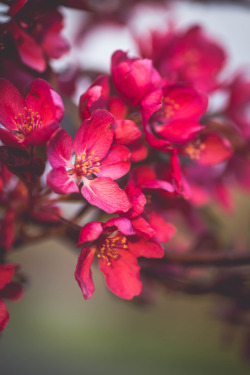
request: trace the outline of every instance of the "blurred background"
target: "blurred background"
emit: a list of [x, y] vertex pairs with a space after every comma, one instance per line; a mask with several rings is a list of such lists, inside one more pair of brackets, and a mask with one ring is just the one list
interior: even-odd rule
[[[139, 304], [135, 301], [127, 302], [113, 296], [105, 286], [103, 275], [94, 267], [95, 294], [91, 300], [85, 302], [74, 278], [74, 273], [77, 257], [71, 243], [66, 243], [58, 238], [54, 240], [45, 240], [38, 244], [19, 249], [9, 255], [9, 261], [20, 264], [23, 275], [27, 278], [25, 296], [19, 304], [9, 303], [10, 321], [0, 340], [0, 372], [4, 375], [20, 374], [31, 375], [77, 374], [96, 375], [102, 374], [117, 375], [147, 375], [155, 374], [186, 375], [249, 374], [250, 369], [246, 362], [242, 361], [243, 332], [224, 325], [216, 318], [215, 296], [198, 297], [172, 293], [159, 289], [152, 305]], [[210, 35], [222, 43], [228, 52], [228, 70], [249, 65], [250, 59], [249, 39], [250, 25], [250, 12], [247, 8], [230, 4], [202, 4], [178, 2], [171, 13], [178, 25], [182, 27], [196, 23], [201, 24]], [[136, 54], [136, 49], [128, 32], [122, 28], [118, 31], [106, 30], [100, 40], [100, 32], [95, 33], [81, 44], [85, 53], [74, 47], [69, 56], [54, 63], [54, 68], [60, 70], [70, 59], [74, 58], [82, 63], [85, 68], [96, 66], [108, 70], [111, 55], [116, 48], [130, 51], [130, 55]], [[223, 236], [240, 237], [244, 245], [249, 246], [250, 201], [248, 196], [235, 192], [236, 208], [234, 213], [226, 216], [217, 207], [213, 208], [214, 214], [223, 224]], [[137, 13], [133, 22], [141, 28], [165, 22], [166, 16], [160, 8], [153, 14], [150, 8], [145, 7]], [[74, 25], [84, 20], [84, 13], [63, 9], [66, 25], [64, 33], [69, 39], [74, 37]]]

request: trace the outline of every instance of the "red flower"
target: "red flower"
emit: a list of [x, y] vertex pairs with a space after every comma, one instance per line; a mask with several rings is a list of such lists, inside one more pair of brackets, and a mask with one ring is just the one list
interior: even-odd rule
[[118, 92], [133, 105], [139, 104], [144, 97], [150, 92], [157, 88], [162, 79], [159, 74], [154, 68], [151, 60], [145, 59], [144, 60], [137, 58], [128, 58], [126, 53], [122, 51], [118, 50], [112, 55], [111, 68], [112, 76], [115, 87]]
[[6, 129], [0, 127], [0, 138], [6, 145], [24, 147], [32, 145], [41, 145], [45, 143], [59, 126], [59, 122], [62, 118], [64, 113], [64, 109], [62, 101], [60, 97], [47, 82], [41, 79], [34, 80], [32, 84], [29, 92], [25, 100], [24, 100], [19, 92], [11, 83], [4, 79], [0, 79], [0, 122]]
[[[208, 102], [207, 97], [204, 93], [197, 91], [191, 87], [179, 84], [165, 86], [162, 90], [158, 90], [151, 93], [142, 101], [141, 106], [144, 127], [148, 141], [153, 147], [161, 149], [168, 146], [169, 142], [178, 143], [183, 143], [194, 138], [197, 133], [203, 128], [198, 122], [201, 117], [206, 110]], [[158, 139], [153, 135], [152, 130], [162, 138]]]
[[40, 1], [33, 0], [28, 2], [24, 0], [20, 0], [9, 8], [9, 13], [13, 18], [9, 25], [5, 27], [5, 30], [11, 34], [22, 62], [29, 67], [42, 73], [46, 68], [47, 64], [46, 60], [47, 57], [54, 58], [59, 58], [69, 50], [69, 44], [60, 33], [63, 27], [63, 17], [57, 10], [57, 4], [52, 5], [51, 2], [46, 0]]
[[75, 276], [83, 293], [85, 299], [91, 298], [95, 289], [92, 279], [92, 274], [90, 269], [95, 253], [99, 259], [99, 268], [104, 274], [107, 285], [113, 293], [122, 298], [129, 299], [140, 294], [142, 285], [139, 279], [139, 266], [136, 258], [140, 256], [156, 258], [161, 258], [164, 254], [162, 246], [152, 238], [150, 231], [152, 229], [144, 226], [140, 233], [135, 233], [129, 219], [125, 218], [114, 218], [105, 223], [97, 222], [88, 223], [81, 231], [78, 245], [84, 245], [78, 260]]
[[[61, 129], [51, 138], [48, 147], [48, 158], [50, 163], [53, 168], [47, 177], [47, 184], [57, 193], [65, 193], [78, 192], [80, 183], [82, 183], [81, 192], [85, 199], [90, 203], [109, 213], [128, 211], [130, 204], [124, 191], [113, 181], [125, 175], [130, 170], [129, 151], [124, 146], [118, 145], [112, 145], [114, 133], [114, 118], [108, 111], [102, 110], [96, 110], [90, 119], [84, 121], [78, 130], [73, 143], [72, 140], [65, 130]], [[73, 148], [76, 155], [74, 165], [71, 161]]]
[[157, 31], [152, 31], [150, 35], [139, 39], [139, 47], [143, 56], [152, 59], [154, 65], [159, 71], [162, 76], [168, 78], [172, 81], [185, 82], [194, 86], [199, 89], [210, 92], [218, 88], [220, 84], [218, 76], [225, 64], [226, 58], [226, 54], [223, 48], [214, 40], [208, 36], [200, 26], [195, 25], [183, 31], [175, 30], [171, 24], [169, 30], [164, 33]]

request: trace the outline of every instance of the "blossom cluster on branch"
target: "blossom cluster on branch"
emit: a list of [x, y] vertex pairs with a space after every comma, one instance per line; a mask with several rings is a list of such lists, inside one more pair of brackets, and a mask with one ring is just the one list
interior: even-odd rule
[[[79, 257], [76, 265], [75, 276], [85, 299], [91, 298], [95, 289], [91, 269], [95, 255], [109, 289], [120, 298], [130, 299], [141, 294], [140, 265], [145, 283], [141, 300], [150, 300], [154, 283], [188, 292], [192, 291], [223, 293], [221, 285], [231, 284], [229, 274], [222, 279], [216, 276], [204, 289], [190, 286], [193, 274], [185, 269], [185, 256], [191, 255], [195, 266], [204, 254], [208, 254], [208, 264], [212, 256], [231, 256], [231, 263], [243, 264], [249, 255], [237, 259], [237, 252], [224, 252], [208, 213], [210, 204], [215, 201], [228, 213], [233, 207], [232, 191], [235, 187], [250, 191], [250, 126], [248, 113], [250, 100], [250, 82], [244, 71], [222, 78], [227, 58], [224, 48], [198, 24], [183, 30], [171, 25], [167, 31], [154, 30], [142, 36], [133, 35], [138, 48], [138, 57], [132, 57], [129, 52], [118, 50], [112, 54], [110, 74], [89, 72], [92, 82], [82, 93], [79, 102], [79, 119], [77, 131], [70, 129], [65, 120], [63, 99], [68, 101], [78, 84], [81, 75], [88, 76], [88, 71], [77, 72], [62, 84], [63, 72], [55, 74], [50, 65], [50, 59], [59, 58], [69, 50], [69, 44], [61, 34], [63, 18], [58, 8], [60, 4], [74, 7], [74, 2], [20, 1], [5, 1], [7, 19], [0, 26], [1, 77], [0, 82], [0, 203], [1, 207], [0, 240], [0, 330], [5, 329], [9, 318], [4, 299], [19, 299], [23, 293], [21, 271], [18, 265], [8, 263], [8, 252], [29, 242], [60, 234], [73, 240], [72, 248], [79, 247]], [[63, 216], [61, 202], [77, 202], [78, 210], [72, 219]], [[218, 92], [226, 97], [220, 109], [215, 111], [209, 100]], [[245, 296], [231, 296], [234, 303], [243, 310], [249, 310], [249, 304], [244, 305]], [[80, 222], [92, 208], [96, 219], [81, 226]], [[181, 228], [184, 224], [188, 239], [182, 241]], [[180, 277], [188, 283], [186, 289], [177, 283]], [[92, 28], [99, 18], [92, 15]], [[38, 229], [38, 234], [32, 234], [33, 225]]]

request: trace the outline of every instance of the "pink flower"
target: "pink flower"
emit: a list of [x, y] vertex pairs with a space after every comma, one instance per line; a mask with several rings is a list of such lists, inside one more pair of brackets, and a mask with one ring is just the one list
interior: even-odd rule
[[[203, 128], [198, 122], [201, 117], [205, 112], [207, 107], [208, 101], [207, 96], [203, 93], [196, 90], [189, 86], [178, 84], [173, 85], [168, 85], [161, 90], [157, 90], [151, 93], [142, 101], [141, 106], [144, 127], [148, 141], [153, 147], [161, 149], [170, 145], [170, 142], [177, 143], [183, 143], [194, 138], [197, 133]], [[156, 133], [159, 137], [158, 139], [153, 135], [152, 131]]]
[[0, 138], [5, 145], [24, 147], [32, 145], [41, 145], [45, 143], [59, 126], [59, 122], [62, 118], [64, 113], [64, 109], [62, 101], [60, 97], [47, 82], [41, 79], [37, 79], [33, 81], [29, 92], [25, 101], [17, 89], [8, 81], [4, 79], [0, 79], [0, 122], [5, 128], [0, 128]]
[[99, 259], [99, 268], [104, 274], [107, 285], [112, 292], [122, 298], [129, 299], [140, 294], [142, 285], [139, 279], [139, 266], [136, 258], [142, 256], [150, 258], [161, 258], [164, 254], [163, 249], [159, 242], [155, 241], [152, 237], [150, 232], [151, 228], [145, 227], [141, 228], [141, 233], [136, 233], [133, 228], [129, 219], [125, 218], [114, 218], [105, 223], [97, 222], [88, 223], [81, 231], [78, 245], [84, 245], [78, 260], [75, 276], [83, 293], [85, 299], [91, 298], [95, 289], [92, 279], [91, 266], [95, 253]]
[[186, 30], [176, 30], [171, 24], [168, 30], [163, 33], [156, 31], [152, 31], [149, 36], [138, 39], [139, 47], [143, 56], [152, 59], [154, 65], [158, 70], [162, 76], [176, 82], [184, 82], [192, 85], [201, 90], [208, 92], [214, 91], [220, 86], [219, 75], [225, 64], [226, 60], [226, 54], [222, 46], [205, 33], [205, 31], [198, 25], [192, 26]]
[[133, 105], [138, 105], [145, 96], [152, 91], [157, 88], [161, 81], [161, 77], [157, 71], [153, 66], [151, 60], [146, 59], [132, 58], [128, 58], [126, 53], [118, 49], [112, 56], [111, 67], [112, 77], [116, 90], [127, 100]]
[[[94, 205], [109, 213], [120, 212], [127, 211], [130, 207], [130, 203], [124, 191], [113, 181], [125, 175], [130, 170], [129, 153], [128, 149], [120, 145], [112, 145], [114, 133], [114, 118], [108, 111], [102, 110], [96, 110], [89, 120], [85, 120], [77, 131], [74, 141], [74, 143], [65, 130], [61, 129], [52, 137], [48, 145], [48, 158], [53, 170], [47, 175], [47, 184], [57, 193], [67, 193], [78, 192], [80, 186], [82, 195], [89, 203]], [[76, 156], [73, 164], [71, 160], [73, 148]]]
[[46, 71], [47, 63], [47, 58], [59, 58], [69, 50], [69, 44], [60, 33], [63, 27], [63, 17], [57, 10], [57, 4], [52, 5], [50, 1], [30, 1], [20, 0], [9, 8], [9, 13], [13, 18], [13, 19], [5, 30], [10, 33], [22, 62], [29, 67], [40, 72]]

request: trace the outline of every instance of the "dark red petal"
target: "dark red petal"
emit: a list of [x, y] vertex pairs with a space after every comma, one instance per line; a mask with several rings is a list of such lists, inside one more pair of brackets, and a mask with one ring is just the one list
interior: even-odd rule
[[164, 250], [161, 244], [158, 242], [152, 240], [148, 240], [140, 237], [139, 241], [129, 241], [129, 249], [136, 257], [157, 258], [162, 258], [164, 255]]
[[160, 82], [161, 78], [158, 72], [153, 68], [152, 61], [147, 59], [131, 59], [127, 57], [127, 53], [120, 51], [116, 51], [112, 56], [111, 62], [111, 66], [112, 76], [115, 87], [119, 93], [123, 95], [126, 99], [130, 100], [133, 105], [139, 104], [142, 99], [151, 91], [155, 89]]
[[94, 110], [99, 109], [106, 109], [108, 105], [109, 89], [109, 77], [105, 75], [99, 75], [92, 84], [87, 90], [86, 92], [81, 95], [79, 105], [79, 111], [81, 119], [84, 120], [89, 118]]
[[88, 180], [84, 178], [84, 185], [81, 190], [82, 194], [87, 201], [91, 204], [96, 206], [108, 213], [119, 213], [128, 211], [131, 205], [127, 197], [125, 192], [110, 178], [106, 177], [98, 178], [92, 180]]
[[14, 275], [15, 271], [18, 267], [18, 265], [16, 264], [6, 264], [4, 265], [0, 265], [0, 290], [4, 288], [7, 284], [11, 282], [12, 278]]
[[112, 292], [118, 296], [125, 299], [131, 299], [135, 296], [139, 295], [142, 288], [142, 284], [139, 279], [139, 272], [140, 268], [136, 258], [133, 254], [128, 251], [124, 250], [119, 250], [119, 256], [116, 260], [111, 258], [111, 264], [107, 266], [107, 263], [101, 259], [99, 261], [99, 268], [104, 274], [107, 285]]
[[125, 118], [127, 110], [127, 108], [122, 100], [118, 97], [111, 97], [109, 101], [109, 110], [113, 115], [115, 118], [120, 120]]
[[167, 100], [166, 104], [163, 104], [167, 107], [169, 104], [171, 107], [171, 112], [174, 114], [166, 120], [176, 121], [181, 120], [188, 122], [190, 121], [197, 122], [200, 118], [205, 112], [207, 108], [208, 103], [208, 99], [207, 95], [203, 92], [195, 90], [191, 87], [182, 85], [173, 85], [171, 86], [167, 86], [167, 88], [164, 92], [164, 97], [165, 101]]
[[153, 113], [154, 113], [161, 108], [162, 102], [163, 93], [162, 90], [155, 90], [147, 95], [143, 101], [141, 103], [141, 109], [142, 115], [143, 123], [144, 127], [148, 122]]
[[130, 211], [126, 214], [127, 217], [132, 218], [133, 218], [139, 215], [144, 211], [144, 207], [147, 202], [145, 195], [140, 191], [142, 190], [138, 188], [131, 185], [130, 185], [125, 188], [126, 195], [127, 194], [132, 205], [132, 207]]
[[2, 300], [0, 298], [0, 332], [4, 330], [6, 327], [8, 323], [9, 319], [9, 314], [6, 306]]
[[81, 250], [81, 251], [77, 264], [75, 272], [75, 277], [82, 291], [85, 300], [91, 298], [95, 289], [94, 284], [92, 278], [92, 272], [90, 268], [95, 254], [95, 249], [93, 248], [86, 247]]
[[109, 177], [115, 180], [125, 175], [129, 171], [130, 167], [129, 157], [130, 155], [129, 151], [126, 147], [119, 145], [113, 145], [105, 158], [101, 163], [100, 168], [100, 172], [96, 174], [99, 177]]
[[73, 166], [71, 163], [72, 152], [73, 146], [73, 142], [71, 138], [67, 132], [63, 129], [59, 129], [51, 138], [49, 141], [48, 146], [47, 152], [48, 156], [48, 159], [52, 167], [54, 168], [70, 166], [73, 168]]
[[77, 246], [84, 244], [84, 243], [96, 240], [101, 234], [103, 231], [102, 223], [100, 222], [89, 222], [91, 223], [87, 223], [82, 229], [79, 236], [79, 240]]
[[69, 51], [70, 47], [70, 46], [66, 39], [61, 35], [59, 33], [52, 30], [49, 30], [45, 35], [44, 39], [42, 41], [41, 46], [45, 52], [49, 57], [57, 59]]
[[159, 125], [155, 127], [155, 131], [162, 137], [166, 139], [167, 141], [172, 142], [179, 143], [183, 143], [194, 138], [196, 134], [204, 128], [204, 127], [195, 122], [189, 122], [178, 120], [165, 125]]
[[218, 137], [220, 136], [213, 134], [211, 134], [206, 136], [205, 140], [203, 143], [205, 147], [201, 151], [198, 159], [197, 160], [198, 163], [202, 165], [211, 165], [223, 162], [224, 161], [231, 157], [233, 152], [230, 144], [228, 140], [224, 138]]
[[154, 170], [151, 166], [147, 165], [143, 165], [132, 170], [132, 171], [130, 174], [132, 184], [139, 187], [145, 184], [147, 181], [154, 180], [156, 179], [156, 175]]
[[114, 118], [108, 111], [104, 110], [97, 110], [92, 113], [91, 119], [84, 121], [76, 133], [73, 145], [75, 151], [77, 155], [79, 155], [84, 152], [87, 154], [94, 151], [94, 156], [99, 158], [100, 160], [104, 158], [108, 152], [112, 143], [113, 139], [113, 130]]
[[156, 234], [154, 230], [146, 220], [140, 216], [131, 221], [132, 224], [135, 231], [140, 237], [142, 236], [147, 239], [151, 239], [156, 237]]
[[53, 169], [48, 173], [47, 178], [47, 183], [50, 188], [55, 192], [59, 194], [66, 194], [75, 192], [79, 192], [78, 186], [74, 180], [74, 177], [69, 175], [67, 171], [62, 167], [58, 167], [60, 168]]
[[117, 125], [115, 129], [114, 139], [115, 143], [124, 145], [128, 145], [133, 142], [137, 140], [141, 135], [141, 131], [140, 130], [134, 122], [130, 120], [116, 120], [116, 125]]
[[31, 134], [30, 136], [27, 136], [23, 142], [24, 145], [29, 146], [40, 146], [47, 142], [48, 140], [58, 128], [59, 127], [59, 123], [55, 121], [52, 121], [52, 122], [43, 127], [35, 129]]
[[112, 227], [114, 226], [115, 227], [122, 233], [126, 236], [129, 235], [133, 235], [134, 233], [131, 221], [126, 218], [121, 217], [117, 217], [109, 220], [105, 223], [103, 224], [103, 228]]
[[30, 90], [26, 98], [26, 102], [27, 108], [31, 109], [36, 112], [41, 116], [41, 120], [44, 126], [49, 123], [53, 121], [61, 121], [64, 111], [64, 107], [62, 101], [60, 97], [45, 80], [41, 79], [35, 79], [32, 83]]
[[131, 154], [130, 158], [131, 162], [138, 162], [144, 160], [148, 155], [148, 149], [140, 140], [131, 145], [129, 145], [129, 149]]
[[141, 185], [143, 189], [144, 188], [157, 189], [161, 189], [171, 193], [174, 192], [174, 188], [169, 182], [161, 180], [150, 180], [152, 181], [147, 181]]
[[8, 130], [3, 128], [0, 128], [0, 139], [3, 143], [4, 144], [8, 146], [12, 146], [22, 148], [24, 149], [25, 147], [23, 144], [23, 139], [18, 138], [16, 134], [12, 133]]
[[148, 124], [144, 126], [145, 138], [149, 145], [154, 148], [160, 150], [165, 151], [169, 151], [171, 147], [170, 141], [159, 138], [156, 137], [149, 125], [150, 124]]
[[22, 7], [26, 4], [28, 0], [19, 0], [11, 6], [9, 10], [9, 13], [12, 17], [19, 12], [20, 9], [22, 9]]
[[169, 241], [176, 231], [176, 228], [170, 223], [164, 220], [163, 216], [162, 216], [153, 211], [150, 216], [150, 218], [149, 222], [151, 226], [154, 230], [158, 239], [162, 242], [166, 242]]
[[8, 129], [13, 130], [17, 130], [15, 118], [19, 113], [21, 114], [24, 112], [25, 102], [22, 97], [18, 90], [10, 82], [5, 79], [1, 78], [0, 81], [0, 123]]
[[12, 34], [14, 39], [21, 59], [23, 63], [27, 65], [31, 68], [36, 70], [39, 72], [43, 72], [46, 67], [46, 63], [42, 49], [30, 35], [20, 28], [15, 24], [13, 28], [13, 32]]

